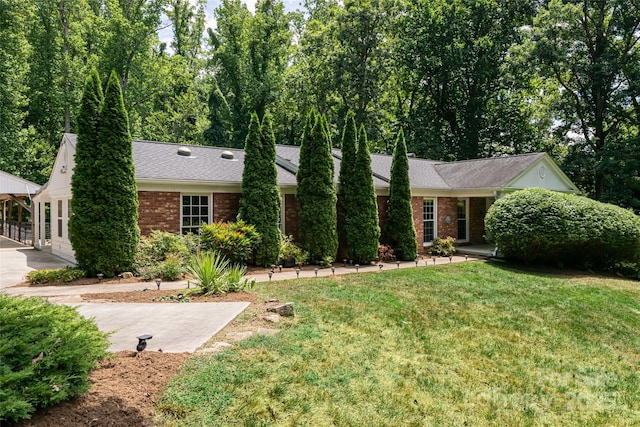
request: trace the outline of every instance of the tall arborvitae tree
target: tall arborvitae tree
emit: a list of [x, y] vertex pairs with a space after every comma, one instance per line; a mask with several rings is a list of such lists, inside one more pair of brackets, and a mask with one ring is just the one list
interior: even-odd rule
[[138, 226], [138, 202], [132, 151], [132, 139], [129, 132], [128, 120], [123, 100], [120, 84], [116, 72], [112, 71], [108, 81], [98, 123], [97, 143], [97, 153], [95, 159], [95, 165], [99, 178], [95, 181], [96, 191], [95, 209], [100, 215], [100, 220], [95, 224], [99, 235], [94, 243], [97, 261], [91, 268], [110, 277], [119, 272], [132, 269], [140, 232]]
[[281, 198], [277, 180], [275, 142], [270, 115], [265, 115], [261, 127], [257, 114], [253, 113], [251, 119], [245, 146], [245, 154], [242, 187], [242, 198], [240, 202], [239, 218], [250, 224], [254, 225], [261, 238], [261, 243], [255, 250], [254, 257], [256, 264], [265, 266], [278, 262], [281, 234], [279, 228]]
[[96, 240], [100, 238], [97, 227], [103, 215], [97, 208], [96, 203], [100, 197], [97, 193], [100, 172], [96, 167], [96, 159], [100, 154], [98, 150], [98, 125], [100, 110], [103, 100], [103, 95], [100, 77], [94, 68], [88, 77], [82, 99], [78, 120], [75, 165], [71, 181], [72, 197], [71, 205], [73, 214], [69, 220], [69, 236], [75, 255], [76, 261], [79, 267], [93, 273], [94, 267], [100, 254], [96, 250]]
[[330, 140], [326, 131], [326, 120], [315, 112], [311, 112], [308, 116], [302, 141], [297, 179], [297, 198], [299, 205], [301, 245], [309, 252], [309, 257], [312, 262], [326, 261], [335, 259], [338, 243], [336, 227], [336, 191], [334, 181], [334, 171]]
[[385, 226], [385, 237], [388, 243], [394, 248], [396, 257], [401, 260], [413, 260], [417, 255], [417, 243], [411, 201], [411, 188], [409, 176], [409, 164], [403, 130], [400, 129], [393, 154], [390, 178], [389, 200], [387, 220]]
[[358, 191], [353, 191], [345, 215], [345, 237], [348, 241], [349, 253], [350, 258], [359, 263], [368, 263], [377, 258], [380, 233], [378, 222], [378, 212], [371, 165], [371, 158], [367, 143], [366, 130], [361, 125], [358, 137], [358, 147], [355, 164], [352, 174], [352, 186]]
[[357, 130], [353, 112], [349, 111], [345, 120], [341, 146], [341, 159], [338, 190], [337, 196], [338, 200], [337, 210], [338, 224], [338, 232], [340, 247], [340, 257], [350, 257], [349, 246], [350, 241], [346, 237], [344, 220], [347, 215], [351, 215], [351, 211], [353, 208], [353, 203], [351, 203], [355, 189], [353, 183], [353, 173], [355, 168], [356, 156], [356, 138]]

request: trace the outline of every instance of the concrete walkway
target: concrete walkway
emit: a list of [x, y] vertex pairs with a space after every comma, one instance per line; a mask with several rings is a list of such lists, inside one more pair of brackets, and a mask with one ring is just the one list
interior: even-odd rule
[[55, 269], [70, 265], [69, 263], [44, 251], [37, 250], [32, 247], [10, 239], [0, 235], [0, 290], [15, 285], [24, 281], [26, 275], [29, 271], [43, 269]]
[[[45, 297], [54, 302], [78, 307], [78, 312], [88, 318], [94, 318], [99, 328], [104, 331], [115, 331], [110, 338], [110, 351], [134, 350], [138, 342], [136, 337], [145, 334], [154, 335], [148, 342], [147, 350], [170, 352], [193, 352], [228, 324], [248, 306], [248, 302], [155, 304], [133, 303], [83, 303], [80, 294], [112, 292], [126, 292], [157, 288], [155, 282], [123, 283], [110, 283], [76, 286], [45, 286], [15, 287], [31, 269], [58, 268], [69, 264], [45, 251], [39, 251], [0, 236], [0, 292], [12, 295], [35, 296]], [[320, 277], [403, 268], [423, 268], [445, 263], [466, 261], [472, 257], [454, 256], [450, 258], [427, 258], [414, 262], [384, 263], [382, 269], [377, 265], [359, 266], [337, 263], [334, 268], [303, 269], [298, 272], [292, 268], [280, 270], [276, 267], [270, 278], [269, 273], [257, 274], [248, 277], [260, 282]], [[184, 289], [193, 285], [185, 281], [161, 282], [161, 289]]]

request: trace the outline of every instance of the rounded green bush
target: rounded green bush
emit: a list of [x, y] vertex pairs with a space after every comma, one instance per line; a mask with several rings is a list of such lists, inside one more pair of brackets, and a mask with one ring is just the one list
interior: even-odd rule
[[88, 378], [89, 373], [96, 363], [107, 355], [108, 342], [106, 333], [100, 332], [94, 322], [85, 319], [72, 307], [51, 304], [45, 300], [37, 298], [18, 298], [0, 294], [0, 421], [15, 422], [29, 417], [38, 409], [50, 406], [87, 391], [90, 385]]
[[620, 261], [636, 262], [640, 257], [640, 218], [630, 211], [616, 206], [595, 201], [585, 197], [535, 188], [515, 192], [497, 201], [488, 211], [485, 220], [487, 240], [496, 244], [499, 250], [505, 257], [519, 259], [528, 263], [541, 262], [567, 263], [573, 265], [600, 267], [608, 267]]

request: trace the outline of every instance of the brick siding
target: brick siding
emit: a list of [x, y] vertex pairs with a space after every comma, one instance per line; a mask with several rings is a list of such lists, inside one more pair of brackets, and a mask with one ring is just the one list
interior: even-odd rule
[[236, 221], [240, 203], [241, 193], [213, 193], [213, 222], [232, 222]]
[[469, 198], [469, 210], [470, 244], [482, 244], [486, 243], [484, 236], [485, 232], [484, 221], [486, 213], [486, 198]]
[[292, 235], [295, 242], [299, 237], [299, 223], [300, 225], [299, 210], [298, 203], [295, 194], [284, 194], [285, 208], [285, 235]]
[[416, 238], [418, 246], [418, 253], [425, 253], [425, 248], [423, 247], [424, 239], [424, 221], [423, 223], [424, 197], [412, 197], [411, 201], [413, 216], [414, 225], [416, 232]]
[[[439, 238], [453, 237], [457, 239], [457, 205], [458, 199], [455, 197], [439, 197], [437, 200], [437, 233]], [[447, 224], [446, 219], [448, 215], [451, 220], [449, 224]]]
[[139, 217], [138, 224], [142, 235], [149, 235], [153, 229], [175, 233], [180, 233], [180, 192], [161, 192], [139, 191], [138, 193], [139, 209], [138, 207]]

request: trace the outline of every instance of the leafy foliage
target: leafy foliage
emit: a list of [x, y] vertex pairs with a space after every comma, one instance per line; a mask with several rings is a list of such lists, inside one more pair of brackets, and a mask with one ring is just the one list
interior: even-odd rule
[[238, 217], [247, 223], [253, 225], [261, 238], [261, 244], [255, 247], [254, 260], [257, 265], [267, 266], [277, 262], [279, 253], [281, 233], [279, 227], [281, 199], [277, 178], [275, 144], [270, 117], [266, 114], [261, 127], [257, 115], [253, 114], [246, 142], [242, 186], [242, 195]]
[[82, 269], [70, 267], [65, 267], [57, 269], [31, 270], [26, 276], [26, 278], [31, 284], [38, 285], [50, 283], [67, 283], [81, 278], [86, 277], [86, 272]]
[[313, 262], [325, 261], [327, 257], [335, 259], [338, 243], [336, 224], [336, 191], [333, 178], [334, 174], [333, 160], [330, 149], [331, 145], [327, 132], [326, 120], [313, 111], [309, 113], [300, 151], [300, 164], [298, 169], [296, 195], [299, 205], [301, 246], [309, 253], [309, 259]]
[[251, 258], [254, 250], [261, 243], [261, 238], [253, 225], [247, 224], [243, 221], [239, 220], [240, 221], [227, 223], [219, 222], [203, 225], [200, 231], [200, 246], [203, 251], [215, 251], [219, 252], [233, 263], [241, 263], [245, 262]]
[[228, 292], [237, 292], [247, 290], [251, 290], [256, 282], [243, 277], [246, 272], [246, 267], [238, 264], [232, 264], [220, 253], [215, 251], [213, 252], [201, 252], [191, 259], [188, 270], [196, 279], [195, 284], [199, 287], [205, 295], [216, 294], [225, 294]]
[[429, 249], [429, 253], [434, 255], [445, 256], [450, 256], [456, 253], [456, 249], [455, 245], [456, 243], [456, 239], [450, 236], [449, 237], [443, 238], [437, 237], [433, 239], [432, 245]]
[[282, 236], [280, 245], [279, 260], [280, 264], [284, 261], [293, 259], [295, 263], [303, 264], [307, 261], [308, 257], [308, 253], [296, 245], [293, 239], [293, 236], [289, 235], [290, 236]]
[[76, 236], [80, 238], [89, 239], [94, 262], [84, 267], [90, 275], [102, 272], [107, 278], [123, 271], [130, 271], [133, 267], [135, 255], [140, 233], [138, 226], [138, 202], [132, 153], [132, 141], [129, 131], [127, 118], [118, 77], [112, 72], [108, 81], [104, 99], [99, 115], [94, 163], [96, 177], [94, 183], [96, 199], [92, 200], [97, 217], [93, 217], [95, 222], [91, 225], [95, 231], [88, 236]]
[[134, 268], [135, 272], [147, 280], [160, 277], [166, 280], [176, 280], [182, 277], [185, 273], [188, 260], [194, 251], [195, 246], [190, 235], [182, 236], [158, 230], [153, 230], [149, 236], [141, 237], [136, 254]]
[[96, 161], [100, 156], [98, 140], [98, 126], [100, 118], [100, 110], [104, 99], [101, 80], [97, 72], [94, 68], [88, 76], [82, 99], [78, 122], [78, 132], [76, 145], [75, 166], [71, 180], [72, 199], [71, 203], [74, 214], [69, 220], [69, 238], [75, 254], [75, 259], [80, 267], [88, 270], [93, 277], [96, 270], [100, 253], [96, 249], [95, 242], [102, 238], [99, 231], [98, 226], [103, 217], [103, 213], [99, 209], [97, 202], [101, 195], [99, 191], [100, 186], [98, 181], [102, 172], [98, 167]]
[[385, 235], [386, 239], [396, 251], [396, 256], [401, 260], [414, 260], [417, 254], [416, 230], [413, 221], [413, 211], [411, 203], [411, 187], [409, 177], [409, 166], [404, 135], [402, 128], [398, 135], [393, 155], [390, 177], [388, 211], [385, 227]]
[[344, 231], [347, 244], [349, 258], [360, 264], [366, 264], [377, 258], [380, 233], [378, 222], [378, 214], [375, 190], [373, 184], [373, 178], [371, 166], [371, 157], [368, 149], [365, 129], [361, 126], [358, 138], [358, 148], [351, 180], [352, 192], [344, 213]]
[[15, 298], [0, 293], [0, 420], [12, 422], [27, 418], [38, 409], [47, 407], [68, 399], [87, 391], [91, 385], [88, 379], [89, 372], [99, 360], [107, 356], [108, 341], [107, 334], [100, 332], [94, 322], [83, 318], [74, 308], [63, 305], [52, 304], [42, 299], [34, 298]]
[[619, 261], [637, 262], [640, 257], [640, 218], [630, 211], [611, 205], [598, 202], [585, 197], [538, 189], [528, 189], [513, 193], [497, 201], [489, 210], [485, 218], [487, 239], [496, 243], [500, 251], [504, 256], [522, 260], [528, 263], [541, 262], [565, 263], [573, 265], [601, 267], [610, 266]]

